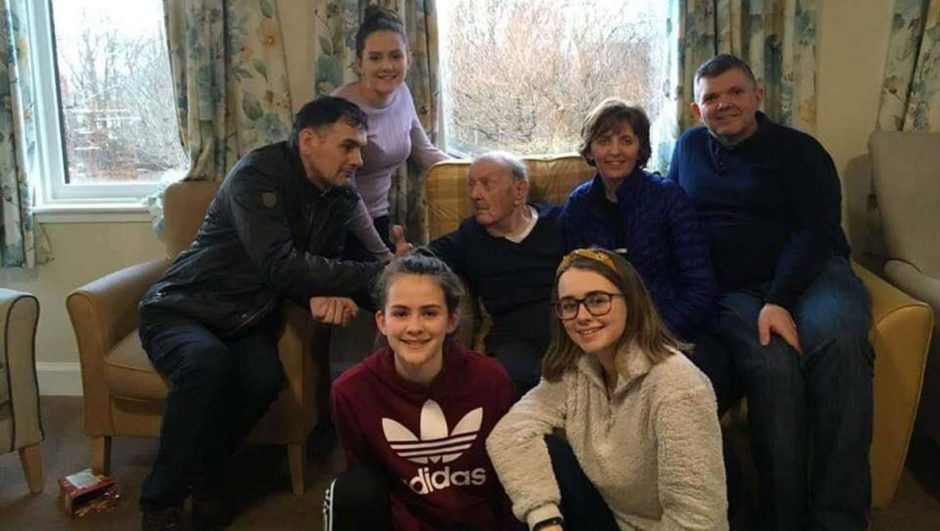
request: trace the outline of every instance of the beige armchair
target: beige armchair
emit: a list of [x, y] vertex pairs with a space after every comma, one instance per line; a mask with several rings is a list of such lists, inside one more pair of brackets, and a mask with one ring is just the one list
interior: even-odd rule
[[39, 444], [44, 438], [40, 416], [40, 408], [35, 359], [35, 340], [39, 314], [39, 301], [31, 294], [0, 288], [0, 454], [18, 450], [21, 462], [30, 492], [37, 493], [43, 489], [41, 454]]
[[[873, 324], [871, 338], [876, 352], [874, 390], [874, 433], [870, 456], [873, 484], [873, 506], [886, 507], [892, 499], [902, 472], [920, 393], [924, 362], [932, 324], [932, 314], [929, 307], [896, 289], [859, 265], [852, 265], [870, 292], [873, 304]], [[426, 185], [429, 237], [436, 238], [456, 229], [462, 219], [470, 215], [472, 211], [467, 192], [467, 177], [470, 161], [452, 161], [436, 164], [428, 172]], [[576, 185], [593, 176], [595, 170], [575, 155], [554, 157], [534, 157], [525, 159], [531, 178], [531, 200], [561, 204]], [[471, 325], [477, 333], [485, 326], [476, 321]]]
[[[159, 436], [163, 404], [168, 389], [165, 381], [153, 368], [142, 347], [137, 332], [137, 305], [144, 293], [162, 274], [171, 261], [167, 258], [132, 266], [105, 276], [73, 291], [67, 298], [67, 306], [79, 349], [84, 397], [84, 431], [92, 440], [92, 469], [102, 473], [109, 469], [111, 439], [115, 436]], [[305, 487], [306, 445], [309, 434], [316, 425], [328, 390], [327, 350], [328, 338], [325, 327], [314, 323], [307, 309], [285, 301], [283, 308], [287, 321], [280, 334], [278, 348], [286, 379], [286, 387], [248, 438], [252, 441], [287, 445], [292, 488], [294, 494], [303, 494]], [[174, 257], [190, 245], [218, 188], [218, 183], [182, 182], [168, 186], [164, 197], [165, 241], [168, 257]]]
[[[940, 242], [937, 236], [940, 206], [940, 133], [928, 133], [876, 131], [870, 136], [869, 143], [875, 189], [881, 214], [881, 222], [887, 260], [883, 274], [889, 281], [903, 291], [929, 304], [936, 312], [940, 311]], [[927, 362], [918, 421], [919, 428], [940, 446], [940, 344], [935, 321], [934, 338]]]

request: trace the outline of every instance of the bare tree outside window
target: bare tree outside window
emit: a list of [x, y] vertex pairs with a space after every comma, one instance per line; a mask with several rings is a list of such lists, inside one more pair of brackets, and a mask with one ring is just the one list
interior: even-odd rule
[[67, 162], [66, 183], [85, 184], [126, 181], [131, 182], [158, 181], [169, 172], [179, 174], [185, 171], [188, 161], [180, 142], [164, 27], [162, 2], [158, 0], [53, 0], [52, 4], [59, 94], [63, 124], [63, 140]]
[[667, 64], [666, 12], [662, 0], [440, 0], [439, 5], [442, 44], [444, 117], [448, 149], [472, 155], [495, 148], [523, 154], [567, 153], [576, 149], [582, 122], [590, 110], [606, 97], [620, 97], [643, 107], [654, 123], [661, 114], [675, 111], [666, 105], [670, 82]]

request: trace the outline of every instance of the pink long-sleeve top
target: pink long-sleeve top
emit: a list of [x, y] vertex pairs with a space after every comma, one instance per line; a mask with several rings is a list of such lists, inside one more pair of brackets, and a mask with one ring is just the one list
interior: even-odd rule
[[332, 95], [345, 98], [357, 104], [368, 116], [368, 144], [363, 150], [363, 164], [351, 182], [360, 195], [369, 216], [355, 216], [350, 223], [350, 230], [363, 242], [365, 231], [371, 229], [371, 219], [389, 214], [388, 194], [399, 164], [411, 156], [425, 168], [449, 157], [431, 143], [418, 119], [410, 90], [404, 83], [395, 92], [387, 103], [380, 107], [371, 105], [356, 94], [352, 84], [347, 84], [333, 91]]

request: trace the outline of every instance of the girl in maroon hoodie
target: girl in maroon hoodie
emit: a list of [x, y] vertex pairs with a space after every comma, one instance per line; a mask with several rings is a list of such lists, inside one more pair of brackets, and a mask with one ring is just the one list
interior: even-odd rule
[[518, 529], [520, 525], [511, 515], [507, 499], [484, 449], [487, 436], [512, 403], [514, 392], [509, 376], [497, 361], [453, 343], [448, 337], [458, 326], [457, 308], [463, 291], [456, 275], [439, 259], [414, 254], [391, 263], [376, 285], [380, 309], [376, 314], [377, 327], [389, 343], [343, 374], [332, 386], [332, 414], [349, 469], [333, 481], [324, 501], [324, 531], [393, 529], [397, 531], [484, 530]]

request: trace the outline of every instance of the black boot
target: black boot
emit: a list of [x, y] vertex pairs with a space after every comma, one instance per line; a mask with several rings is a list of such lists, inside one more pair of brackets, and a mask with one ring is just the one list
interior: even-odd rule
[[192, 497], [192, 518], [194, 528], [200, 531], [216, 531], [224, 529], [231, 524], [234, 516], [234, 508], [230, 497], [226, 495], [225, 488], [216, 475], [197, 477], [193, 484]]
[[182, 509], [178, 507], [172, 507], [166, 509], [150, 512], [143, 512], [141, 527], [142, 531], [190, 531], [192, 528], [184, 521]]

